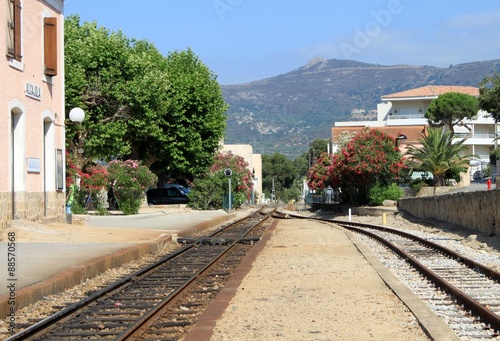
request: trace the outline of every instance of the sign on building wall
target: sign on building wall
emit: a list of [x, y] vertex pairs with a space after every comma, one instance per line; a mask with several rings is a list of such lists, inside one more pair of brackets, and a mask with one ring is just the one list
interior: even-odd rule
[[31, 83], [27, 82], [26, 81], [25, 88], [25, 94], [26, 96], [34, 99], [41, 100], [41, 87]]
[[40, 158], [28, 157], [28, 167], [27, 171], [31, 173], [40, 173]]

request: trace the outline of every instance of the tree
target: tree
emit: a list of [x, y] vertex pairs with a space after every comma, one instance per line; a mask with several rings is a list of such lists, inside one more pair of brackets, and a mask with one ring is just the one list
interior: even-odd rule
[[500, 122], [500, 76], [497, 74], [486, 78], [480, 83], [479, 96], [478, 100], [480, 109], [481, 109], [491, 114], [494, 119], [496, 123]]
[[341, 188], [343, 194], [353, 203], [368, 204], [369, 189], [377, 183], [385, 186], [396, 180], [399, 172], [404, 168], [404, 160], [395, 144], [395, 139], [378, 130], [372, 129], [366, 129], [355, 136], [339, 151], [330, 155], [325, 152], [310, 170], [308, 177], [309, 188], [322, 189], [330, 186], [334, 188]]
[[409, 159], [413, 164], [412, 167], [416, 168], [423, 171], [427, 171], [433, 174], [435, 186], [443, 186], [445, 183], [445, 177], [448, 172], [454, 173], [458, 172], [462, 172], [466, 170], [469, 163], [468, 156], [461, 156], [460, 153], [467, 148], [463, 144], [465, 140], [461, 140], [453, 144], [453, 137], [451, 131], [446, 131], [441, 127], [438, 128], [429, 128], [426, 136], [422, 133], [419, 142], [423, 145], [419, 148], [412, 145], [408, 145], [407, 152]]
[[436, 126], [447, 126], [453, 137], [454, 131], [454, 125], [461, 124], [471, 132], [471, 128], [464, 123], [464, 119], [472, 119], [477, 115], [478, 109], [478, 101], [476, 97], [458, 92], [451, 92], [440, 95], [430, 103], [425, 115], [431, 125]]
[[[67, 125], [68, 148], [75, 155], [80, 155], [80, 166], [94, 159], [134, 159], [142, 161], [143, 165], [149, 167], [156, 162], [154, 169], [157, 173], [168, 172], [169, 176], [193, 177], [206, 171], [210, 166], [225, 129], [225, 112], [227, 108], [215, 76], [191, 51], [173, 52], [165, 58], [149, 41], [126, 38], [121, 32], [111, 32], [93, 23], [80, 23], [79, 16], [70, 16], [65, 20], [66, 111], [78, 106], [85, 110], [86, 116], [84, 122], [78, 125]], [[78, 148], [84, 153], [77, 153]]]
[[305, 152], [299, 156], [293, 161], [295, 169], [295, 178], [300, 181], [307, 176], [308, 170], [316, 161], [320, 158], [321, 154], [328, 151], [328, 147], [329, 139], [316, 139], [309, 143], [309, 150]]
[[166, 141], [160, 140], [154, 141], [144, 138], [141, 145], [149, 147], [155, 154], [158, 160], [155, 168], [167, 173], [167, 177], [190, 178], [204, 174], [214, 161], [214, 155], [218, 150], [226, 129], [226, 117], [225, 112], [228, 107], [223, 98], [221, 89], [216, 80], [216, 77], [189, 48], [187, 51], [173, 52], [167, 58], [167, 71], [169, 82], [169, 87], [166, 93], [169, 99], [162, 125]]
[[122, 155], [130, 153], [130, 143], [125, 139], [127, 123], [126, 119], [131, 118], [131, 109], [129, 104], [132, 99], [126, 94], [129, 89], [127, 83], [133, 75], [130, 69], [129, 57], [131, 41], [120, 32], [112, 33], [102, 27], [98, 28], [96, 23], [85, 23], [80, 26], [79, 16], [70, 16], [65, 21], [65, 80], [66, 112], [75, 107], [81, 107], [86, 112], [86, 119], [80, 124], [66, 126], [66, 135], [69, 142], [68, 147], [73, 155], [77, 156], [79, 168], [83, 168], [84, 164], [95, 158], [107, 157], [113, 155]]
[[279, 153], [275, 153], [272, 155], [262, 155], [262, 179], [263, 177], [262, 185], [264, 193], [270, 198], [274, 187], [274, 192], [275, 198], [284, 199], [284, 190], [291, 188], [294, 182], [296, 172], [294, 164], [291, 160], [284, 155]]

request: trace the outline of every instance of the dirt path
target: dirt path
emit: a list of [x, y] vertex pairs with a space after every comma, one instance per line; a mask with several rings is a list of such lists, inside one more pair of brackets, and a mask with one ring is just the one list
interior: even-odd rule
[[299, 220], [285, 220], [280, 222], [272, 237], [263, 251], [257, 258], [250, 272], [244, 279], [224, 314], [217, 322], [211, 340], [382, 340], [386, 341], [415, 340], [429, 340], [410, 311], [389, 289], [341, 229], [319, 222]]

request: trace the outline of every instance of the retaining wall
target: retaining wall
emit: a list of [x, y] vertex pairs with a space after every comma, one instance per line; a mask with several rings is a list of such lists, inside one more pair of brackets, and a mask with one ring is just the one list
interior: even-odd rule
[[493, 190], [469, 192], [462, 192], [433, 196], [402, 199], [398, 200], [398, 209], [421, 219], [429, 218], [451, 223], [483, 232], [482, 233], [500, 235], [500, 189], [493, 189]]

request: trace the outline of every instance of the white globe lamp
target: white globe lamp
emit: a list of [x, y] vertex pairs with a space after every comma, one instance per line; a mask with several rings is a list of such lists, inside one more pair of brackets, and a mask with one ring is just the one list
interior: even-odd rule
[[69, 117], [72, 122], [75, 123], [80, 123], [84, 120], [85, 116], [85, 114], [84, 110], [78, 107], [74, 107], [76, 108], [71, 109], [69, 113]]

